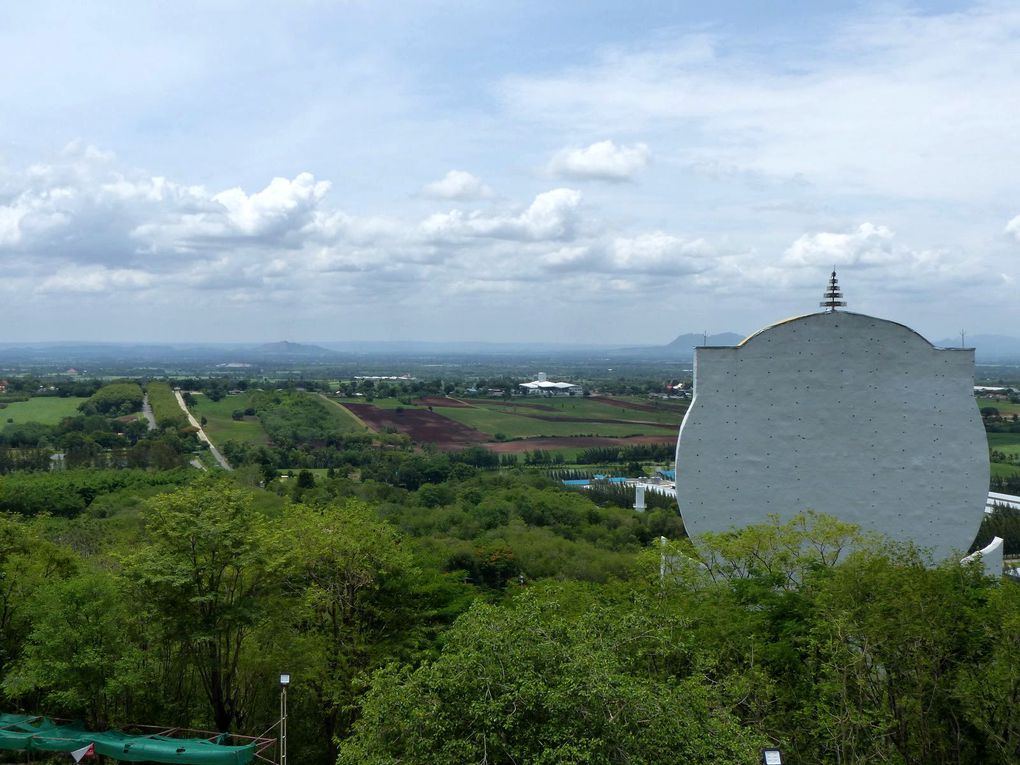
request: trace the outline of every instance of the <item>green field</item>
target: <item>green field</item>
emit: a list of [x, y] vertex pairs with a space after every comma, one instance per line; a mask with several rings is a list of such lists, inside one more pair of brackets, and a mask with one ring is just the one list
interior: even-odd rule
[[398, 408], [411, 409], [422, 409], [427, 407], [405, 403], [399, 399], [395, 398], [376, 398], [369, 400], [365, 397], [328, 397], [329, 402], [344, 404], [348, 403], [359, 404], [370, 404], [380, 409], [394, 409]]
[[[994, 450], [1011, 455], [1020, 455], [1020, 433], [988, 433], [987, 436], [990, 450]], [[992, 462], [990, 466], [990, 473], [992, 478], [1008, 478], [1020, 475], [1020, 467], [1011, 464]]]
[[528, 409], [515, 413], [482, 407], [461, 408], [434, 406], [433, 411], [482, 432], [493, 435], [500, 433], [509, 438], [544, 437], [565, 437], [589, 435], [615, 437], [638, 435], [669, 435], [676, 432], [677, 425], [653, 425], [633, 423], [608, 423], [592, 421], [577, 422], [534, 419], [523, 414]]
[[987, 436], [990, 449], [994, 449], [1009, 454], [1020, 454], [1020, 433], [988, 433]]
[[1020, 476], [1020, 467], [1013, 465], [1002, 463], [991, 463], [990, 468], [990, 474], [991, 478], [1010, 478]]
[[[336, 399], [323, 396], [319, 397], [324, 402], [328, 409], [336, 415], [335, 420], [338, 430], [343, 433], [356, 432], [363, 432], [371, 429], [349, 410], [340, 404]], [[395, 399], [390, 399], [387, 401], [395, 401]]]
[[1007, 401], [1002, 401], [984, 398], [977, 398], [977, 406], [981, 409], [990, 407], [998, 410], [1000, 416], [1010, 416], [1014, 414], [1020, 415], [1020, 404], [1014, 404]]
[[228, 395], [218, 401], [213, 401], [200, 394], [194, 394], [195, 404], [190, 407], [192, 414], [200, 421], [203, 416], [208, 422], [202, 427], [212, 442], [218, 446], [228, 441], [264, 445], [269, 443], [268, 437], [257, 417], [250, 416], [238, 421], [232, 419], [232, 412], [238, 409], [242, 410], [250, 406], [251, 393], [244, 393], [237, 395]]
[[494, 399], [483, 400], [465, 399], [466, 403], [492, 411], [519, 416], [539, 415], [543, 417], [575, 417], [596, 420], [608, 419], [660, 424], [678, 429], [685, 410], [674, 405], [654, 405], [647, 401], [638, 402], [643, 406], [654, 406], [654, 411], [608, 404], [598, 399], [575, 398], [541, 399], [514, 399], [508, 402]]
[[[433, 411], [474, 429], [493, 436], [498, 432], [509, 438], [594, 436], [617, 437], [639, 435], [673, 435], [678, 431], [685, 407], [684, 403], [672, 402], [659, 404], [642, 397], [615, 400], [655, 407], [653, 411], [609, 404], [594, 398], [568, 397], [556, 398], [530, 397], [509, 400], [474, 398], [459, 399], [469, 407], [431, 405]], [[392, 410], [398, 408], [409, 410], [427, 408], [421, 405], [409, 404], [395, 398], [383, 398], [370, 401], [358, 397], [329, 399], [338, 403], [370, 404], [380, 409]], [[569, 418], [580, 418], [582, 422], [570, 422]], [[601, 420], [614, 420], [627, 422], [601, 422]]]
[[[325, 479], [329, 471], [329, 468], [286, 468], [279, 471], [280, 474], [288, 476], [287, 481], [295, 477], [305, 469], [309, 472], [318, 480]], [[335, 471], [337, 475], [345, 476], [348, 468], [342, 468]]]
[[0, 411], [0, 421], [4, 424], [34, 422], [49, 425], [58, 424], [63, 418], [80, 414], [78, 410], [78, 405], [87, 399], [78, 397], [33, 397], [27, 401], [10, 403]]

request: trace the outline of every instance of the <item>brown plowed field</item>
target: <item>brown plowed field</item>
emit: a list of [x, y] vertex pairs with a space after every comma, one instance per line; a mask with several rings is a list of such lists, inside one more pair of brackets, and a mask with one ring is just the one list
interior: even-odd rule
[[486, 448], [494, 452], [502, 454], [509, 453], [520, 453], [537, 450], [550, 450], [566, 448], [583, 448], [616, 446], [623, 447], [644, 444], [676, 443], [676, 436], [636, 436], [628, 438], [596, 437], [529, 438], [506, 442], [490, 443], [485, 444]]
[[399, 412], [394, 409], [380, 409], [371, 404], [349, 403], [344, 405], [371, 427], [380, 431], [390, 428], [409, 435], [413, 441], [421, 443], [432, 443], [441, 449], [455, 449], [486, 442], [486, 435], [443, 416], [427, 410], [417, 409], [405, 409]]

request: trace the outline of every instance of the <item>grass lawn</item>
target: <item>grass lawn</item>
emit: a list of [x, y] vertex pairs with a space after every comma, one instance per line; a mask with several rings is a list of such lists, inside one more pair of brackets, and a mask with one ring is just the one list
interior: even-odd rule
[[[327, 478], [328, 468], [287, 468], [278, 471], [281, 475], [285, 475], [295, 477], [303, 470], [308, 470], [317, 480]], [[336, 474], [343, 476], [347, 474], [342, 467], [341, 469], [336, 470]]]
[[35, 422], [50, 425], [58, 424], [63, 418], [80, 414], [77, 406], [86, 399], [78, 397], [32, 397], [28, 401], [11, 403], [0, 411], [0, 424]]
[[1020, 454], [1020, 433], [987, 433], [989, 448], [1009, 454]]
[[991, 478], [1008, 478], [1020, 476], [1020, 467], [1003, 463], [991, 463], [990, 468], [990, 474]]
[[1007, 401], [1002, 401], [984, 398], [978, 398], [977, 403], [978, 409], [989, 407], [997, 409], [1002, 416], [1007, 416], [1015, 414], [1020, 415], [1020, 404], [1014, 404]]
[[370, 400], [366, 397], [329, 397], [329, 401], [342, 404], [348, 403], [359, 404], [370, 404], [380, 409], [394, 409], [398, 408], [409, 409], [422, 409], [427, 407], [403, 403], [398, 398], [374, 398]]
[[332, 415], [337, 429], [342, 433], [359, 433], [372, 429], [366, 424], [351, 411], [346, 408], [337, 399], [325, 396], [319, 396], [318, 398], [327, 408]]
[[444, 407], [434, 406], [433, 411], [489, 435], [501, 433], [510, 438], [519, 438], [543, 436], [550, 437], [559, 436], [563, 437], [589, 435], [618, 437], [636, 435], [665, 435], [676, 432], [677, 424], [659, 426], [624, 423], [576, 422], [532, 419], [522, 414], [533, 410], [521, 409], [519, 414], [483, 407]]
[[[480, 408], [515, 415], [538, 415], [544, 417], [576, 417], [596, 419], [629, 420], [662, 424], [678, 429], [684, 413], [673, 408], [657, 407], [652, 411], [628, 407], [615, 406], [596, 399], [574, 398], [545, 398], [535, 397], [530, 399], [513, 399], [507, 402], [500, 400], [464, 399], [469, 403]], [[528, 405], [538, 405], [545, 408], [537, 409]]]
[[[998, 451], [1014, 455], [1020, 454], [1020, 433], [987, 433], [989, 448]], [[992, 462], [990, 466], [992, 478], [1008, 478], [1020, 475], [1020, 467], [1005, 463]]]
[[232, 411], [249, 407], [251, 394], [247, 393], [226, 396], [218, 401], [213, 401], [202, 395], [194, 395], [195, 403], [190, 409], [193, 415], [200, 421], [204, 416], [207, 420], [204, 430], [214, 444], [220, 446], [227, 441], [260, 445], [269, 443], [268, 437], [257, 417], [251, 416], [238, 421], [232, 419]]

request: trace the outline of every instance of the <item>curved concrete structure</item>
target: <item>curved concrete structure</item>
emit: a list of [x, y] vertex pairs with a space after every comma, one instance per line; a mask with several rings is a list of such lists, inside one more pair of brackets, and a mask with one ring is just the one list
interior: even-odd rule
[[762, 521], [772, 512], [785, 518], [810, 508], [931, 549], [939, 559], [970, 547], [981, 521], [987, 496], [989, 471], [987, 441], [973, 393], [974, 349], [937, 349], [913, 330], [894, 322], [845, 311], [828, 311], [785, 320], [760, 331], [734, 347], [701, 347], [695, 350], [695, 396], [682, 424], [677, 449], [676, 492], [688, 532], [721, 531]]

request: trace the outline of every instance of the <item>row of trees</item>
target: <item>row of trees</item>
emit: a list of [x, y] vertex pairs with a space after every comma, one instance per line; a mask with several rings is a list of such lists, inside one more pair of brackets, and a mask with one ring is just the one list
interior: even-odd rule
[[104, 385], [79, 405], [80, 411], [87, 415], [103, 415], [116, 417], [130, 414], [141, 410], [144, 395], [141, 386], [133, 382], [121, 382]]
[[146, 392], [148, 396], [148, 402], [152, 410], [158, 428], [182, 429], [189, 427], [189, 422], [177, 399], [173, 390], [167, 382], [152, 381], [146, 385]]

